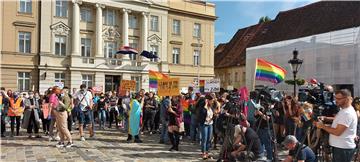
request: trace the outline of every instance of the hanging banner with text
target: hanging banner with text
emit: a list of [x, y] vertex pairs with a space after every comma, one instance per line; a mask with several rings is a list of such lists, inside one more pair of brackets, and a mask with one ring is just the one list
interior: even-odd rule
[[212, 92], [220, 92], [220, 79], [207, 79], [209, 80], [205, 80], [205, 84], [204, 91], [205, 93]]
[[173, 78], [169, 79], [164, 79], [158, 80], [158, 95], [161, 96], [173, 96], [178, 95], [180, 94], [179, 83], [179, 78]]
[[134, 80], [121, 80], [121, 82], [119, 92], [120, 96], [124, 96], [126, 93], [126, 91], [136, 91], [136, 81]]

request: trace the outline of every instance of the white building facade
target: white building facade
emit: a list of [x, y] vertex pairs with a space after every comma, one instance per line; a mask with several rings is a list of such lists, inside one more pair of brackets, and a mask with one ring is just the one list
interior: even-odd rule
[[[332, 85], [337, 89], [346, 88], [352, 91], [355, 96], [360, 96], [360, 26], [350, 28], [328, 32], [295, 39], [281, 41], [247, 48], [246, 53], [246, 84], [249, 89], [253, 89], [255, 64], [256, 58], [262, 58], [281, 66], [287, 70], [286, 80], [293, 79], [293, 75], [288, 61], [292, 58], [292, 51], [295, 49], [299, 51], [298, 57], [303, 60], [302, 66], [297, 75], [297, 78], [302, 78], [306, 80], [313, 78], [326, 84]], [[278, 89], [286, 91], [290, 94], [293, 93], [293, 85], [288, 85], [283, 82], [275, 86], [266, 82], [260, 81], [256, 81], [256, 85], [266, 85], [273, 86]]]
[[[103, 87], [103, 91], [117, 90], [122, 79], [137, 81], [137, 90], [143, 88], [148, 90], [148, 70], [153, 70], [168, 73], [167, 54], [167, 23], [168, 25], [167, 9], [159, 2], [155, 4], [145, 1], [115, 1], [105, 0], [101, 1], [89, 0], [75, 1], [41, 1], [40, 24], [40, 63], [38, 67], [40, 72], [40, 85], [39, 90], [41, 93], [58, 82], [72, 89], [77, 88], [82, 84], [86, 84], [89, 87]], [[138, 55], [115, 55], [116, 51], [123, 45], [129, 46], [138, 50], [139, 54], [144, 50], [156, 52], [160, 59], [150, 60]]]

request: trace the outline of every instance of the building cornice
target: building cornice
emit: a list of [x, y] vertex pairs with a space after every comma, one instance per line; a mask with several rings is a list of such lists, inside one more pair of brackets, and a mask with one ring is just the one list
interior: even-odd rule
[[27, 27], [35, 28], [36, 24], [37, 23], [32, 22], [20, 21], [14, 21], [13, 24], [14, 26], [18, 26]]
[[219, 17], [216, 16], [201, 14], [193, 12], [181, 10], [173, 8], [170, 8], [168, 12], [169, 12], [170, 16], [172, 14], [182, 14], [191, 16], [195, 16], [195, 17], [208, 19], [214, 21]]

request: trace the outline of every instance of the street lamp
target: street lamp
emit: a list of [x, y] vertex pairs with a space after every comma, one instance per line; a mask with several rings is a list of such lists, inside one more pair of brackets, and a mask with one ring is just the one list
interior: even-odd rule
[[294, 81], [294, 98], [296, 95], [296, 76], [303, 62], [303, 60], [297, 58], [298, 54], [298, 51], [295, 49], [293, 52], [293, 58], [288, 61], [288, 63], [289, 63], [293, 73]]

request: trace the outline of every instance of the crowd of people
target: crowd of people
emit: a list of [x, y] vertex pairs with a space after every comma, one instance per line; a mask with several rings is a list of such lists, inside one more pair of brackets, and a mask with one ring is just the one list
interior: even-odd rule
[[[281, 100], [271, 105], [271, 113], [264, 111], [257, 93], [250, 93], [249, 100], [240, 101], [240, 107], [234, 101], [232, 93], [225, 92], [217, 93], [206, 93], [194, 92], [193, 87], [189, 87], [187, 93], [181, 93], [175, 96], [158, 96], [153, 92], [147, 92], [143, 89], [136, 93], [131, 93], [127, 91], [123, 96], [114, 91], [105, 93], [93, 91], [91, 87], [82, 84], [79, 90], [71, 93], [68, 87], [60, 88], [56, 86], [49, 88], [43, 96], [36, 92], [30, 91], [26, 93], [14, 92], [1, 88], [0, 100], [1, 116], [1, 137], [8, 135], [12, 137], [20, 135], [20, 127], [27, 130], [28, 138], [47, 136], [50, 141], [58, 141], [56, 147], [73, 147], [74, 126], [79, 131], [80, 141], [86, 141], [85, 128], [89, 130], [88, 138], [92, 138], [96, 135], [95, 126], [102, 130], [110, 130], [115, 124], [115, 128], [125, 130], [128, 135], [127, 140], [142, 144], [141, 135], [160, 134], [159, 143], [171, 143], [170, 151], [178, 151], [185, 148], [181, 148], [180, 140], [188, 140], [200, 146], [202, 159], [207, 159], [213, 156], [208, 152], [212, 149], [218, 150], [217, 145], [221, 144], [219, 159], [226, 159], [232, 161], [243, 161], [249, 158], [253, 160], [274, 160], [277, 149], [281, 143], [283, 148], [289, 150], [289, 156], [284, 160], [289, 162], [295, 160], [309, 162], [317, 162], [316, 149], [307, 147], [304, 141], [309, 138], [308, 133], [309, 128], [316, 128], [329, 134], [329, 145], [332, 149], [333, 161], [339, 161], [350, 162], [355, 153], [356, 143], [359, 139], [359, 130], [358, 119], [360, 115], [360, 98], [353, 98], [348, 90], [341, 90], [334, 93], [335, 102], [338, 110], [332, 110], [325, 116], [319, 116], [317, 120], [313, 120], [315, 106], [306, 102], [299, 102], [296, 97], [286, 96]], [[6, 134], [6, 124], [10, 119], [10, 132]], [[329, 120], [331, 125], [326, 125]]]

